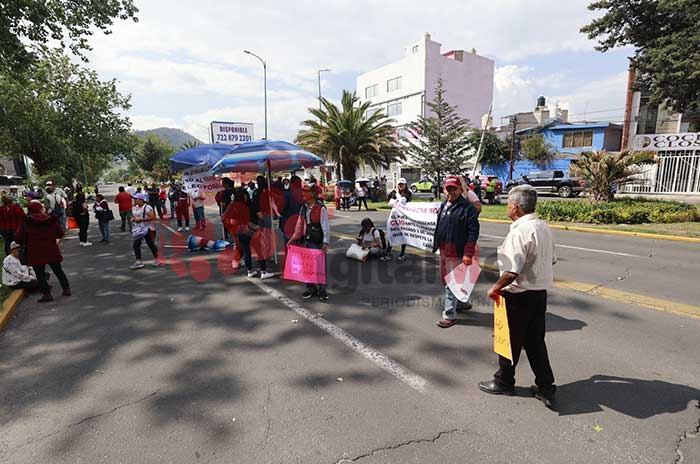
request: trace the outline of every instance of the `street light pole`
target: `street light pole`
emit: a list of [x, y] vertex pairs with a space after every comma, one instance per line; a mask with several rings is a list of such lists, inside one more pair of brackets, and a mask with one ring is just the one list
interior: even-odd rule
[[259, 56], [247, 50], [244, 50], [244, 54], [245, 53], [255, 57], [262, 63], [264, 72], [264, 128], [265, 140], [269, 139], [268, 138], [268, 134], [267, 111], [267, 89], [266, 66], [266, 62]]
[[328, 69], [320, 69], [322, 70], [318, 70], [317, 75], [318, 73], [318, 92], [319, 106], [319, 110], [323, 109], [322, 108], [321, 97], [322, 99], [321, 90], [321, 73], [324, 72], [329, 72], [332, 70]]

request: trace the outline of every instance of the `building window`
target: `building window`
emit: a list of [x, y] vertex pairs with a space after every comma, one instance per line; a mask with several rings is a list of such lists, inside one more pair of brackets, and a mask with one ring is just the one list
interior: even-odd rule
[[398, 102], [394, 103], [388, 104], [387, 109], [387, 116], [391, 117], [393, 116], [400, 115], [402, 111], [401, 102]]
[[419, 45], [414, 45], [412, 49], [412, 53], [414, 54], [418, 53], [419, 47]]
[[387, 80], [387, 92], [390, 92], [401, 89], [401, 78], [400, 76], [395, 78]]
[[381, 108], [377, 106], [378, 107], [371, 107], [366, 111], [365, 116], [367, 118], [371, 117], [373, 115], [379, 111], [380, 111]]
[[579, 131], [575, 132], [571, 132], [564, 134], [564, 138], [563, 145], [564, 148], [577, 148], [592, 147], [593, 143], [593, 131]]
[[377, 95], [377, 88], [378, 86], [376, 84], [371, 86], [366, 87], [365, 92], [365, 98], [371, 98]]

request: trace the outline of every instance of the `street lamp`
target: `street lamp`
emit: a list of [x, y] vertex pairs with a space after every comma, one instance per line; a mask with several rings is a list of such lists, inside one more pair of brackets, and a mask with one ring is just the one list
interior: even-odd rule
[[324, 72], [329, 72], [332, 70], [328, 69], [320, 69], [322, 70], [318, 70], [317, 75], [318, 73], [318, 90], [319, 106], [319, 110], [323, 109], [322, 108], [321, 101], [322, 96], [321, 93], [321, 73]]
[[266, 62], [259, 56], [247, 50], [244, 50], [244, 53], [255, 57], [262, 63], [264, 72], [264, 128], [265, 140], [269, 139], [268, 138], [267, 119], [267, 96], [266, 73]]

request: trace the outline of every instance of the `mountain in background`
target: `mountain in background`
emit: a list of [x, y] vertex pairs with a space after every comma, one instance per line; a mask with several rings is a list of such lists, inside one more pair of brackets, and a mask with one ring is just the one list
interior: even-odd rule
[[187, 142], [196, 141], [200, 143], [205, 143], [190, 134], [177, 128], [170, 128], [162, 127], [148, 130], [134, 131], [137, 136], [144, 139], [150, 135], [156, 135], [160, 138], [169, 142], [178, 149]]

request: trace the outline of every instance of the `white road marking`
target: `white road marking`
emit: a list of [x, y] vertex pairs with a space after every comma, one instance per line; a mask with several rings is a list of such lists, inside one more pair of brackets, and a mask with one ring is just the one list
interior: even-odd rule
[[174, 234], [179, 235], [177, 236], [182, 236], [182, 233], [178, 232], [174, 229], [167, 225], [161, 223], [161, 226], [165, 228]]
[[361, 355], [406, 384], [421, 393], [426, 393], [428, 382], [423, 378], [404, 367], [382, 353], [364, 343], [347, 332], [326, 320], [322, 317], [311, 312], [296, 302], [259, 280], [251, 279], [250, 281], [270, 296], [279, 301], [299, 315]]
[[[645, 258], [645, 256], [638, 255], [612, 251], [595, 249], [557, 244], [556, 245], [557, 247], [577, 250], [582, 251], [593, 252], [607, 254], [622, 256], [640, 258]], [[505, 237], [501, 236], [492, 235], [486, 234], [480, 234], [481, 237], [485, 237], [497, 239], [505, 239]]]

